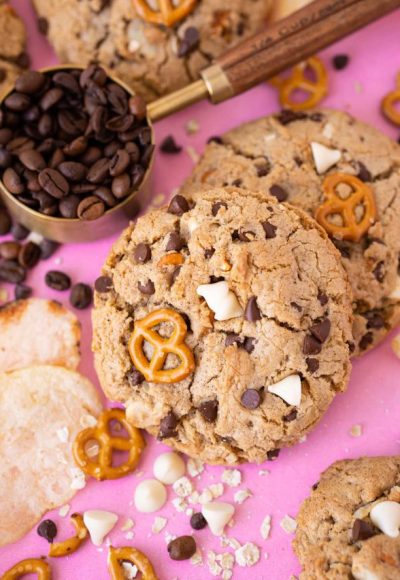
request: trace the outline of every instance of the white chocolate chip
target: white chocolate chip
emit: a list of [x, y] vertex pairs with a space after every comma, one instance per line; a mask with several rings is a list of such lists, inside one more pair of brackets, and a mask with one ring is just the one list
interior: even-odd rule
[[297, 527], [297, 523], [295, 519], [288, 515], [285, 515], [283, 519], [280, 521], [280, 525], [283, 530], [288, 534], [292, 534], [295, 533]]
[[271, 517], [270, 515], [266, 515], [261, 525], [260, 530], [261, 535], [264, 540], [267, 540], [269, 536], [271, 528]]
[[249, 489], [243, 489], [245, 490], [240, 490], [235, 493], [234, 498], [235, 503], [241, 504], [245, 502], [244, 501], [253, 496]]
[[187, 225], [189, 233], [191, 234], [199, 227], [199, 223], [197, 221], [194, 217], [190, 217], [188, 220]]
[[192, 483], [187, 477], [183, 476], [174, 482], [173, 487], [174, 492], [180, 497], [183, 498], [190, 496], [193, 491], [193, 485]]
[[311, 142], [311, 148], [314, 161], [318, 174], [322, 174], [338, 163], [342, 156], [341, 151], [335, 149], [331, 149], [319, 143], [315, 142]]
[[397, 276], [395, 286], [391, 293], [389, 294], [388, 298], [394, 300], [400, 300], [400, 276]]
[[283, 379], [273, 385], [268, 386], [268, 390], [269, 392], [278, 396], [290, 405], [299, 406], [301, 402], [301, 380], [299, 375], [291, 375]]
[[400, 534], [400, 504], [393, 501], [383, 501], [372, 508], [370, 515], [372, 522], [385, 534], [393, 538], [397, 538]]
[[135, 490], [134, 499], [135, 506], [138, 511], [142, 513], [151, 513], [159, 510], [166, 503], [167, 497], [167, 492], [165, 486], [160, 481], [153, 479], [148, 479], [139, 483]]
[[172, 484], [174, 483], [185, 474], [186, 469], [185, 464], [181, 456], [174, 452], [167, 452], [158, 456], [153, 465], [153, 473], [156, 479], [165, 484]]
[[235, 551], [235, 558], [238, 565], [242, 567], [247, 567], [255, 565], [259, 561], [260, 557], [260, 551], [258, 547], [254, 544], [250, 542], [248, 542]]
[[241, 472], [239, 470], [235, 469], [226, 469], [223, 473], [221, 479], [224, 483], [225, 483], [230, 487], [236, 487], [240, 485], [242, 480]]
[[96, 546], [100, 546], [102, 543], [105, 537], [113, 528], [118, 520], [118, 516], [111, 512], [100, 510], [90, 510], [84, 512], [83, 517], [84, 523], [89, 532], [92, 543]]
[[206, 284], [198, 286], [197, 290], [197, 294], [205, 299], [208, 306], [215, 314], [215, 319], [219, 321], [223, 321], [242, 316], [243, 311], [234, 293], [230, 290], [227, 281], [222, 281], [212, 284]]
[[223, 502], [209, 502], [204, 504], [202, 508], [202, 513], [207, 522], [212, 533], [217, 536], [221, 536], [223, 534], [224, 528], [232, 518], [235, 510], [233, 505]]
[[334, 129], [333, 125], [330, 123], [326, 123], [323, 129], [322, 134], [322, 135], [328, 139], [331, 139], [333, 135]]

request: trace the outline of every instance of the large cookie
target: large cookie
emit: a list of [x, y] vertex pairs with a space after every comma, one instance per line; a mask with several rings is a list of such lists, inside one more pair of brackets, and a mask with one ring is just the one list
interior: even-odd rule
[[[211, 463], [232, 464], [245, 461], [260, 462], [277, 455], [279, 448], [295, 443], [318, 422], [336, 394], [346, 388], [349, 372], [349, 343], [351, 339], [351, 293], [338, 253], [325, 234], [304, 212], [278, 203], [275, 198], [234, 188], [209, 190], [190, 200], [190, 205], [180, 196], [173, 198], [169, 208], [150, 212], [125, 231], [110, 253], [96, 286], [95, 307], [93, 315], [95, 364], [102, 386], [110, 399], [124, 402], [132, 422], [180, 450]], [[153, 371], [157, 371], [155, 358], [163, 354], [156, 339], [157, 353], [145, 340], [143, 358], [139, 359], [140, 336], [149, 336], [146, 316], [163, 308], [181, 315], [181, 357], [185, 356], [187, 373], [171, 384], [155, 382], [166, 378], [144, 370], [150, 358]], [[164, 338], [172, 332], [167, 323], [162, 322], [157, 327]], [[132, 334], [139, 337], [133, 359], [129, 355]], [[175, 368], [180, 361], [169, 354], [164, 368]], [[176, 264], [165, 265], [165, 259]]]
[[[271, 5], [271, 0], [231, 0], [227, 3], [223, 0], [201, 0], [188, 16], [170, 28], [149, 23], [138, 16], [132, 0], [32, 0], [39, 15], [47, 25], [48, 37], [62, 61], [85, 65], [95, 61], [113, 70], [118, 77], [127, 82], [148, 101], [182, 87], [198, 78], [199, 71], [211, 64], [212, 60], [250, 35], [263, 28]], [[185, 31], [192, 28], [185, 39]]]
[[[397, 527], [400, 527], [400, 456], [395, 457], [367, 457], [355, 460], [347, 460], [336, 462], [323, 473], [319, 482], [313, 489], [311, 496], [302, 504], [297, 520], [297, 528], [294, 548], [303, 566], [303, 571], [300, 576], [300, 580], [320, 580], [333, 579], [337, 580], [353, 578], [360, 580], [398, 580], [400, 576], [400, 533], [396, 537], [393, 525], [388, 527], [388, 513], [397, 514]], [[392, 506], [381, 507], [379, 521], [373, 507], [386, 501], [394, 502]], [[377, 526], [378, 521], [386, 533]]]
[[4, 0], [0, 0], [0, 94], [12, 87], [16, 79], [20, 76], [21, 72], [29, 66], [29, 59], [26, 52], [26, 31], [23, 23], [11, 5]]
[[[208, 145], [202, 158], [184, 187], [182, 192], [190, 194], [201, 186], [214, 186], [231, 184], [276, 195], [278, 199], [290, 202], [314, 216], [324, 200], [323, 183], [327, 176], [339, 173], [355, 176], [372, 191], [377, 209], [377, 218], [358, 242], [340, 240], [332, 237], [340, 252], [353, 289], [355, 321], [354, 326], [354, 354], [359, 354], [374, 346], [400, 321], [400, 279], [398, 270], [400, 249], [400, 146], [375, 129], [356, 120], [347, 114], [338, 111], [324, 110], [306, 114], [286, 112], [247, 123], [215, 140]], [[326, 146], [330, 151], [322, 149], [318, 145]]]

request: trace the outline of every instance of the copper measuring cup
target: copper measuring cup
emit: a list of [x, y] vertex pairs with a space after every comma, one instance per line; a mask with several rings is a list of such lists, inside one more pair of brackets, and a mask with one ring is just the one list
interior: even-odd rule
[[[199, 80], [178, 91], [149, 104], [147, 108], [147, 119], [151, 130], [153, 122], [206, 98], [215, 104], [222, 102], [251, 88], [270, 77], [314, 54], [318, 51], [358, 29], [400, 7], [400, 0], [318, 0], [245, 41], [229, 51], [202, 72]], [[132, 191], [121, 203], [105, 212], [101, 218], [93, 221], [86, 221], [46, 216], [24, 205], [13, 196], [0, 180], [0, 191], [5, 204], [15, 219], [27, 227], [50, 239], [61, 242], [88, 242], [110, 235], [121, 230], [126, 224], [126, 220], [134, 214], [138, 204], [138, 194], [148, 189], [153, 158], [146, 172], [139, 190]], [[41, 72], [84, 68], [74, 65], [60, 65]], [[133, 96], [133, 91], [124, 83], [109, 74], [110, 78]], [[152, 129], [152, 144], [155, 135]], [[9, 93], [3, 96], [1, 103]]]

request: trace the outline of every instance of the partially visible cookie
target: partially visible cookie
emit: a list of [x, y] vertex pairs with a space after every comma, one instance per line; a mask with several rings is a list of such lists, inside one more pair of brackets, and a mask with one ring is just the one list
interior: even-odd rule
[[23, 536], [35, 525], [45, 512], [67, 502], [85, 483], [84, 475], [76, 466], [72, 454], [72, 444], [78, 432], [92, 423], [101, 411], [101, 403], [94, 387], [88, 380], [76, 372], [59, 367], [49, 366], [37, 366], [0, 375], [0, 545], [14, 542]]
[[299, 10], [312, 2], [312, 0], [279, 0], [274, 2], [271, 14], [271, 21], [276, 21], [286, 17], [293, 13]]
[[0, 94], [12, 87], [15, 81], [24, 69], [28, 68], [29, 64], [29, 59], [26, 50], [26, 32], [24, 24], [12, 6], [4, 0], [0, 0]]
[[294, 444], [317, 423], [337, 393], [345, 390], [349, 374], [349, 343], [351, 339], [351, 293], [338, 253], [321, 228], [302, 211], [278, 203], [275, 198], [235, 188], [210, 188], [187, 201], [179, 195], [173, 198], [169, 207], [148, 213], [125, 231], [110, 253], [96, 286], [93, 347], [97, 372], [103, 388], [109, 398], [125, 403], [130, 420], [175, 448], [209, 463], [233, 464], [246, 461], [259, 462], [276, 457], [281, 447]]
[[[342, 255], [342, 262], [349, 276], [354, 296], [354, 354], [360, 354], [373, 347], [400, 321], [400, 282], [399, 267], [400, 245], [400, 146], [375, 129], [342, 112], [330, 110], [322, 110], [307, 113], [286, 111], [245, 124], [213, 140], [206, 148], [203, 156], [184, 186], [182, 193], [189, 195], [203, 186], [207, 187], [233, 184], [274, 195], [280, 200], [296, 205], [315, 217], [325, 198], [324, 185], [327, 176], [343, 175], [357, 177], [358, 186], [371, 190], [377, 209], [377, 217], [358, 241], [342, 241], [339, 236], [330, 236]], [[342, 194], [347, 196], [345, 183]]]
[[[202, 0], [197, 2], [194, 10], [171, 28], [147, 22], [136, 13], [133, 0], [33, 0], [38, 14], [46, 25], [48, 37], [62, 61], [85, 65], [95, 61], [107, 67], [149, 101], [184, 86], [198, 78], [199, 72], [225, 51], [264, 27], [272, 2], [268, 0]], [[157, 6], [158, 2], [150, 0], [149, 5]]]
[[388, 528], [384, 534], [377, 523], [384, 529], [388, 524], [384, 517], [379, 520], [373, 515], [375, 506], [384, 502], [394, 502], [388, 509], [398, 514], [398, 527], [400, 527], [400, 456], [395, 457], [365, 457], [360, 459], [339, 461], [330, 466], [321, 476], [320, 481], [314, 486], [310, 496], [301, 506], [297, 519], [297, 527], [294, 548], [303, 568], [300, 579], [305, 580], [347, 579], [352, 578], [359, 580], [397, 580], [400, 576], [400, 534]]
[[32, 298], [9, 303], [0, 309], [0, 373], [28, 367], [32, 365], [49, 364], [62, 366], [73, 369], [77, 369], [80, 359], [80, 344], [81, 330], [79, 321], [74, 314], [55, 301]]

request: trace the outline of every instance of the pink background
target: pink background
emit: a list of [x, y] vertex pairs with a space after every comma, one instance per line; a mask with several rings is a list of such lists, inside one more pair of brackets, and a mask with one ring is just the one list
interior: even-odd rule
[[[291, 548], [292, 538], [280, 528], [279, 522], [285, 514], [296, 515], [300, 503], [308, 494], [311, 485], [318, 480], [320, 472], [336, 459], [378, 454], [395, 454], [400, 452], [400, 392], [399, 379], [400, 361], [392, 354], [389, 336], [380, 347], [355, 363], [352, 377], [347, 394], [339, 395], [319, 425], [303, 444], [282, 451], [278, 461], [260, 466], [247, 465], [240, 467], [243, 477], [241, 488], [249, 488], [255, 496], [236, 508], [235, 527], [228, 530], [228, 534], [242, 542], [252, 541], [262, 549], [260, 564], [250, 569], [235, 566], [233, 578], [238, 579], [248, 578], [288, 580], [291, 574], [299, 574], [300, 568]], [[348, 111], [397, 138], [400, 132], [384, 120], [379, 109], [380, 98], [394, 87], [395, 76], [400, 67], [399, 29], [400, 10], [325, 51], [321, 56], [329, 68], [330, 94], [323, 104]], [[172, 562], [167, 555], [164, 533], [152, 535], [151, 528], [155, 515], [168, 517], [166, 529], [171, 534], [191, 533], [188, 518], [184, 513], [177, 513], [170, 502], [157, 514], [141, 515], [132, 506], [133, 491], [143, 477], [151, 477], [153, 460], [165, 447], [150, 438], [138, 473], [117, 481], [99, 483], [92, 480], [71, 502], [72, 510], [105, 509], [117, 513], [121, 519], [110, 536], [114, 546], [134, 545], [147, 553], [154, 565], [160, 580], [197, 580], [212, 578], [207, 566], [195, 568], [188, 562]], [[179, 144], [193, 147], [200, 153], [208, 137], [222, 132], [242, 122], [276, 111], [278, 107], [275, 91], [266, 84], [217, 107], [202, 103], [157, 124], [156, 131], [158, 141], [172, 132]], [[44, 273], [51, 268], [59, 268], [70, 274], [74, 282], [94, 283], [113, 240], [109, 239], [94, 244], [65, 246], [49, 261], [41, 263], [30, 276], [28, 283], [34, 287], [36, 296], [55, 298], [68, 304], [68, 296], [51, 291], [43, 285]], [[75, 555], [50, 562], [55, 580], [102, 580], [109, 578], [106, 566], [107, 548], [100, 552], [89, 541]], [[190, 171], [193, 163], [184, 150], [179, 156], [158, 155], [152, 190], [154, 195], [170, 193]], [[52, 64], [57, 61], [45, 40], [38, 34], [33, 13], [27, 0], [14, 0], [14, 4], [28, 25], [30, 50], [34, 68]], [[23, 558], [43, 556], [47, 553], [48, 545], [34, 530], [21, 541], [0, 550], [0, 573]], [[83, 358], [81, 370], [97, 384], [90, 352], [91, 327], [90, 312], [78, 313], [83, 323]], [[206, 529], [195, 534], [206, 560], [207, 550], [229, 551]], [[352, 62], [345, 71], [335, 72], [330, 65], [330, 57], [341, 52], [349, 53]], [[196, 487], [201, 490], [208, 484], [219, 481], [223, 468], [208, 467]], [[61, 518], [56, 511], [47, 515], [55, 520], [59, 528], [59, 538], [63, 539], [72, 532], [67, 518]], [[269, 539], [265, 542], [258, 531], [265, 514], [272, 514], [272, 531]], [[119, 528], [128, 516], [135, 521], [134, 540], [127, 541]], [[193, 118], [200, 124], [200, 131], [194, 136], [186, 136], [184, 125]], [[363, 435], [357, 439], [349, 435], [350, 428], [359, 422], [363, 428]], [[236, 489], [229, 489], [223, 498], [230, 502]], [[270, 470], [270, 474], [263, 477], [258, 474], [261, 467]], [[63, 264], [55, 266], [54, 258], [61, 258]], [[171, 490], [168, 497], [175, 497]]]

